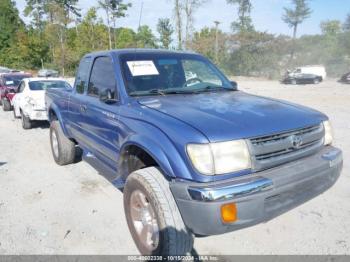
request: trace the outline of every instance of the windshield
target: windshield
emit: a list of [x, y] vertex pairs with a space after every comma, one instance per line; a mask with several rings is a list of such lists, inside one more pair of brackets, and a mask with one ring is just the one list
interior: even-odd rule
[[22, 79], [29, 77], [28, 75], [12, 75], [10, 76], [4, 76], [4, 85], [7, 86], [18, 86], [20, 83]]
[[29, 82], [29, 86], [30, 90], [34, 91], [38, 91], [42, 90], [58, 88], [70, 88], [70, 86], [67, 82], [63, 81], [55, 81], [49, 80], [51, 81], [33, 81]]
[[128, 95], [132, 96], [155, 95], [197, 93], [217, 91], [230, 91], [234, 90], [231, 84], [223, 74], [212, 64], [207, 60], [198, 55], [182, 54], [158, 54], [136, 53], [136, 54], [121, 55], [121, 63]]

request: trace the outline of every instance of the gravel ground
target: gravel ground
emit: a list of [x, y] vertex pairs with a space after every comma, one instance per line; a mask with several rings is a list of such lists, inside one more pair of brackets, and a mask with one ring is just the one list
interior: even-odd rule
[[[23, 130], [19, 120], [14, 120], [11, 112], [7, 113], [0, 111], [0, 254], [134, 254], [138, 253], [128, 230], [123, 211], [122, 194], [111, 185], [92, 168], [83, 162], [65, 167], [58, 167], [52, 159], [47, 126], [40, 126], [28, 131]], [[335, 131], [336, 145], [343, 149], [345, 162], [342, 176], [335, 186], [324, 194], [293, 210], [267, 223], [225, 235], [196, 239], [195, 248], [198, 254], [337, 254], [350, 254], [350, 168], [348, 160], [350, 156], [350, 85], [342, 85], [330, 80], [316, 86], [284, 86], [272, 81], [238, 80], [241, 89], [251, 93], [288, 100], [315, 108], [328, 114], [332, 120]]]

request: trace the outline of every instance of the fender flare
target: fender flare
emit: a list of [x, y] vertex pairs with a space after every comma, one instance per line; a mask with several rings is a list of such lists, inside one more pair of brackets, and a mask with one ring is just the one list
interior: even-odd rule
[[50, 123], [52, 121], [50, 112], [52, 112], [56, 115], [57, 119], [59, 122], [63, 132], [66, 137], [69, 137], [68, 134], [67, 130], [64, 124], [63, 123], [62, 117], [60, 112], [58, 108], [55, 104], [51, 104], [47, 111], [48, 119]]
[[176, 178], [174, 171], [166, 154], [159, 145], [156, 141], [145, 136], [136, 134], [131, 136], [130, 136], [120, 149], [120, 153], [118, 162], [120, 178], [121, 178], [125, 181], [128, 175], [125, 165], [126, 161], [124, 161], [124, 156], [127, 152], [127, 148], [130, 146], [134, 146], [138, 147], [143, 150], [152, 157], [159, 166], [159, 168], [164, 172], [162, 172], [167, 179]]

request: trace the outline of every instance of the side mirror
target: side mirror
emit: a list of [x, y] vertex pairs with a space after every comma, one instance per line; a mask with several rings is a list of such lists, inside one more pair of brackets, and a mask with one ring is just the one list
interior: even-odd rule
[[115, 92], [114, 92], [110, 89], [103, 89], [99, 91], [99, 97], [100, 101], [105, 103], [108, 104], [112, 104], [117, 102], [117, 100], [115, 98]]
[[238, 89], [238, 85], [237, 82], [234, 81], [230, 81], [231, 84], [233, 89], [237, 90]]

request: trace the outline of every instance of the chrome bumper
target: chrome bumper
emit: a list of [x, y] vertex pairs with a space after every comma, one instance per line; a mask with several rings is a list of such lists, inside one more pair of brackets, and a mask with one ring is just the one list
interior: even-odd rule
[[269, 190], [273, 188], [273, 183], [270, 179], [262, 177], [253, 177], [255, 178], [243, 179], [236, 182], [236, 184], [221, 185], [217, 187], [213, 188], [203, 187], [204, 188], [193, 187], [189, 187], [188, 191], [190, 195], [193, 200], [208, 202], [230, 200], [239, 197], [243, 197], [262, 192]]

